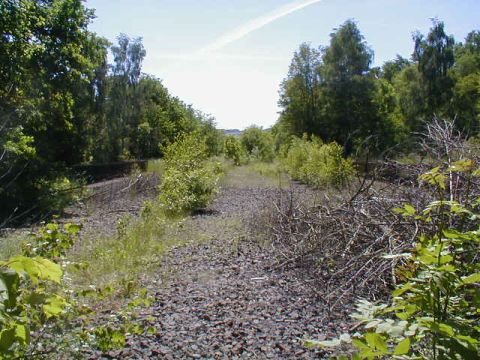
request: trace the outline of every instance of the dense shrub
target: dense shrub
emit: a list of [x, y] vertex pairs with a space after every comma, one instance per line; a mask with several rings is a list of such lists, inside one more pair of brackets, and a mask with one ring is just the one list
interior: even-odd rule
[[208, 160], [208, 155], [207, 146], [204, 139], [196, 133], [192, 133], [183, 135], [174, 143], [167, 148], [165, 152], [165, 170], [163, 180], [160, 186], [160, 200], [166, 212], [170, 214], [178, 214], [187, 213], [205, 207], [217, 191], [217, 184], [222, 170], [220, 165]]
[[223, 153], [226, 158], [232, 160], [236, 166], [241, 165], [243, 159], [245, 155], [241, 146], [239, 139], [232, 135], [230, 135], [225, 138], [223, 146]]
[[315, 187], [319, 187], [332, 185], [337, 187], [345, 185], [352, 177], [355, 171], [352, 161], [343, 157], [343, 148], [335, 142], [329, 144], [325, 144], [318, 138], [313, 137], [311, 141], [305, 139], [294, 138], [284, 160], [284, 164], [288, 172], [292, 178], [302, 181]]
[[244, 150], [249, 157], [254, 159], [268, 162], [273, 160], [275, 156], [274, 149], [274, 141], [272, 135], [268, 132], [259, 127], [255, 126], [251, 126], [245, 130], [240, 138], [240, 142]]

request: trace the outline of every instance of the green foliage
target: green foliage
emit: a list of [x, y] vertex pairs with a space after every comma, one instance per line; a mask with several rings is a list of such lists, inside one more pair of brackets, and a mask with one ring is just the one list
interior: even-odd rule
[[233, 161], [234, 165], [238, 166], [241, 165], [244, 160], [245, 155], [242, 148], [238, 137], [232, 135], [228, 135], [230, 136], [225, 137], [223, 147], [223, 153], [225, 158], [229, 159]]
[[0, 262], [0, 359], [38, 357], [37, 350], [51, 353], [52, 349], [67, 356], [77, 353], [79, 347], [96, 348], [105, 351], [124, 346], [126, 334], [143, 334], [147, 329], [140, 323], [131, 321], [135, 315], [135, 309], [141, 306], [148, 306], [152, 303], [145, 290], [138, 291], [129, 283], [124, 286], [129, 289], [123, 295], [131, 299], [127, 309], [118, 311], [118, 321], [111, 323], [110, 319], [100, 319], [89, 303], [98, 306], [98, 300], [106, 300], [114, 291], [111, 287], [102, 288], [92, 285], [86, 290], [78, 290], [70, 287], [72, 273], [66, 272], [88, 268], [87, 264], [69, 261], [70, 251], [80, 231], [80, 225], [50, 223], [39, 229], [23, 247], [23, 255], [17, 255]]
[[351, 337], [346, 334], [339, 339], [323, 342], [309, 342], [309, 345], [317, 345], [326, 347], [353, 344], [357, 351], [353, 358], [360, 359], [371, 359], [391, 357], [403, 359], [476, 359], [480, 357], [480, 333], [479, 318], [480, 290], [478, 286], [480, 282], [480, 265], [477, 258], [480, 239], [478, 227], [478, 202], [467, 193], [458, 201], [448, 199], [447, 179], [451, 176], [464, 176], [467, 180], [466, 189], [480, 172], [474, 168], [474, 162], [467, 160], [462, 160], [452, 164], [448, 169], [441, 171], [439, 167], [421, 176], [421, 180], [433, 186], [439, 195], [439, 199], [430, 203], [424, 210], [416, 209], [408, 204], [394, 210], [410, 221], [425, 224], [434, 231], [419, 234], [416, 244], [410, 253], [387, 256], [391, 258], [403, 258], [408, 262], [410, 270], [405, 280], [396, 286], [389, 303], [375, 304], [365, 300], [360, 301], [357, 306], [357, 313], [352, 316], [364, 325], [364, 332], [355, 334]]
[[74, 240], [80, 228], [74, 225], [67, 225], [61, 229], [57, 224], [50, 224], [40, 230], [40, 231], [32, 245], [28, 245], [24, 255], [17, 255], [0, 263], [0, 358], [14, 358], [23, 355], [28, 351], [31, 339], [31, 333], [38, 330], [47, 323], [63, 316], [71, 305], [67, 294], [62, 292], [63, 270], [61, 265], [58, 261], [65, 255], [65, 251], [72, 246]]
[[288, 77], [283, 81], [280, 91], [280, 99], [279, 103], [284, 109], [281, 116], [281, 121], [288, 129], [288, 133], [293, 135], [300, 136], [305, 132], [312, 133], [318, 132], [319, 128], [319, 121], [321, 105], [320, 98], [320, 94], [321, 90], [320, 85], [322, 80], [319, 72], [319, 68], [321, 64], [321, 52], [304, 43], [300, 45], [299, 49], [295, 52], [289, 68]]
[[0, 211], [0, 224], [28, 219], [58, 212], [73, 198], [66, 190], [76, 186], [67, 167], [83, 162], [106, 162], [136, 158], [158, 158], [162, 156], [162, 149], [172, 143], [181, 133], [199, 131], [205, 137], [210, 154], [219, 154], [221, 146], [221, 136], [215, 128], [213, 119], [195, 110], [170, 94], [158, 79], [141, 73], [142, 63], [146, 53], [140, 37], [132, 39], [122, 33], [118, 38], [118, 43], [112, 47], [113, 65], [107, 63], [109, 42], [89, 31], [88, 26], [95, 14], [84, 6], [84, 2], [77, 0], [63, 0], [43, 1], [0, 1], [0, 33], [8, 35], [0, 37], [0, 200], [5, 205]]
[[300, 136], [304, 133], [317, 136], [328, 142], [334, 141], [344, 146], [347, 155], [368, 146], [370, 152], [381, 153], [392, 148], [399, 152], [410, 151], [415, 147], [415, 134], [422, 131], [425, 125], [435, 114], [455, 119], [456, 127], [468, 135], [478, 134], [479, 128], [479, 90], [480, 51], [478, 44], [478, 31], [472, 31], [463, 44], [456, 44], [452, 36], [447, 35], [443, 22], [435, 19], [427, 36], [417, 32], [413, 35], [414, 45], [412, 61], [399, 57], [386, 63], [380, 68], [371, 68], [373, 52], [366, 43], [355, 22], [349, 20], [332, 32], [329, 45], [315, 48], [308, 44], [302, 44], [294, 54], [287, 77], [281, 84], [279, 104], [282, 110], [274, 130], [277, 149], [288, 142], [291, 135]]
[[318, 138], [313, 137], [311, 141], [305, 139], [293, 138], [284, 162], [285, 168], [293, 179], [300, 180], [315, 187], [320, 187], [331, 186], [340, 187], [347, 184], [355, 173], [354, 167], [352, 161], [343, 157], [343, 148], [339, 145], [335, 143], [325, 144]]
[[[0, 210], [0, 227], [2, 224], [1, 220], [14, 223], [16, 219], [34, 212], [39, 216], [48, 213], [60, 212], [66, 205], [79, 198], [82, 192], [81, 182], [68, 177], [68, 173], [64, 170], [57, 169], [53, 170], [51, 165], [47, 165], [38, 156], [33, 137], [25, 135], [23, 126], [9, 129], [0, 129], [0, 161], [0, 197], [5, 205]], [[44, 167], [51, 167], [52, 173], [45, 172]]]
[[268, 132], [256, 126], [252, 126], [244, 130], [240, 138], [240, 142], [243, 149], [248, 156], [253, 159], [263, 161], [273, 161], [275, 156], [274, 151], [274, 145], [273, 138], [270, 132]]
[[179, 139], [165, 150], [165, 159], [164, 157], [165, 170], [162, 182], [160, 186], [160, 201], [163, 205], [167, 213], [174, 215], [182, 214], [197, 210], [206, 206], [218, 189], [218, 181], [222, 170], [219, 163], [211, 162], [207, 161], [208, 157], [207, 146], [204, 139], [197, 134], [192, 133], [182, 135]]
[[282, 108], [277, 130], [277, 138], [287, 140], [287, 136], [278, 136], [282, 131], [290, 135], [300, 136], [304, 133], [319, 136], [327, 142], [334, 141], [343, 145], [347, 154], [352, 152], [367, 142], [372, 150], [380, 151], [389, 146], [393, 138], [391, 121], [381, 118], [379, 110], [380, 102], [375, 100], [377, 89], [374, 76], [370, 72], [373, 53], [364, 40], [356, 24], [352, 21], [347, 21], [332, 33], [329, 46], [315, 49], [303, 43], [293, 57], [288, 76], [281, 85], [279, 103]]
[[422, 76], [424, 90], [423, 92], [426, 102], [426, 114], [429, 118], [435, 113], [445, 112], [448, 107], [453, 94], [452, 91], [454, 83], [449, 73], [450, 68], [455, 64], [454, 52], [454, 47], [455, 41], [453, 36], [448, 36], [445, 31], [443, 22], [434, 19], [432, 27], [426, 37], [417, 32], [414, 36], [415, 47], [413, 57], [417, 62], [419, 71]]

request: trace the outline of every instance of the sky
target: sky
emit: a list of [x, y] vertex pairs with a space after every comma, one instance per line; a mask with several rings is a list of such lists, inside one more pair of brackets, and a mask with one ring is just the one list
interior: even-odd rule
[[456, 41], [462, 41], [471, 30], [480, 29], [480, 0], [198, 0], [86, 0], [86, 7], [95, 9], [97, 17], [90, 26], [91, 30], [115, 43], [118, 34], [124, 33], [131, 37], [142, 37], [147, 54], [143, 64], [143, 72], [153, 75], [162, 80], [171, 93], [196, 109], [215, 117], [218, 129], [243, 129], [253, 124], [267, 128], [275, 123], [278, 118], [278, 92], [281, 81], [286, 77], [294, 51], [305, 41], [315, 47], [328, 45], [331, 33], [348, 19], [354, 19], [368, 44], [375, 52], [374, 66], [379, 66], [398, 55], [409, 58], [413, 50], [412, 33], [417, 30], [426, 34], [431, 26], [431, 18], [437, 18], [445, 22], [446, 32], [455, 36]]

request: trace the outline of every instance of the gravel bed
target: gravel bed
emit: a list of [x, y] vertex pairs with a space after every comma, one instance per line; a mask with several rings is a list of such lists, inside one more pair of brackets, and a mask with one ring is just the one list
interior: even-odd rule
[[104, 354], [99, 352], [87, 354], [90, 358], [147, 359], [155, 358], [168, 359], [302, 359], [323, 358], [325, 354], [320, 350], [309, 350], [303, 346], [303, 338], [325, 339], [347, 329], [346, 313], [330, 314], [322, 303], [321, 292], [306, 285], [307, 280], [291, 270], [282, 271], [272, 266], [275, 260], [268, 248], [249, 239], [247, 226], [278, 194], [278, 189], [231, 186], [226, 185], [208, 210], [187, 220], [185, 225], [196, 229], [198, 236], [210, 240], [206, 241], [192, 241], [189, 245], [173, 249], [165, 258], [156, 275], [145, 284], [155, 301], [151, 307], [143, 310], [140, 320], [157, 329], [156, 335], [133, 336], [128, 339], [126, 348]]

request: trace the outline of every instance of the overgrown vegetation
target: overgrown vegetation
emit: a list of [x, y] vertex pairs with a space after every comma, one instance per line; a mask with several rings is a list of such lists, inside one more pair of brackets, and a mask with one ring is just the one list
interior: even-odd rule
[[[387, 255], [388, 258], [402, 259], [404, 264], [396, 270], [403, 279], [391, 294], [391, 301], [384, 303], [375, 303], [365, 300], [361, 300], [353, 317], [361, 322], [365, 330], [352, 336], [345, 334], [338, 339], [322, 342], [309, 342], [309, 345], [331, 346], [353, 344], [358, 350], [353, 358], [364, 359], [383, 358], [387, 356], [396, 356], [407, 359], [477, 359], [480, 355], [479, 339], [480, 335], [479, 318], [480, 288], [480, 266], [478, 260], [478, 199], [469, 192], [480, 173], [474, 161], [465, 159], [453, 163], [446, 169], [436, 168], [421, 176], [421, 180], [433, 186], [438, 197], [423, 209], [417, 209], [409, 204], [393, 209], [421, 229], [414, 238], [413, 249], [406, 253]], [[461, 183], [468, 190], [464, 191], [448, 186], [449, 177], [457, 184]]]
[[283, 160], [286, 169], [293, 179], [300, 180], [312, 186], [317, 188], [329, 186], [341, 187], [347, 184], [355, 174], [355, 170], [351, 159], [346, 159], [343, 157], [344, 151], [342, 147], [335, 143], [325, 144], [318, 138], [314, 137], [310, 141], [306, 139], [293, 138], [289, 146], [286, 156]]
[[455, 127], [470, 136], [478, 134], [479, 98], [478, 88], [480, 61], [480, 34], [477, 30], [470, 32], [463, 43], [458, 43], [446, 32], [444, 23], [435, 19], [427, 36], [417, 32], [413, 35], [414, 47], [411, 59], [400, 57], [386, 62], [380, 67], [372, 67], [373, 51], [368, 45], [355, 22], [349, 19], [332, 33], [328, 46], [314, 47], [308, 44], [302, 44], [293, 56], [288, 75], [281, 85], [280, 96], [281, 115], [273, 130], [277, 145], [288, 143], [290, 134], [300, 137], [305, 133], [317, 136], [327, 143], [334, 141], [343, 146], [347, 154], [351, 154], [367, 144], [371, 153], [379, 153], [392, 147], [397, 155], [405, 152], [416, 151], [416, 133], [421, 132], [434, 115], [455, 119]]
[[167, 214], [174, 215], [182, 215], [205, 207], [218, 190], [218, 180], [223, 170], [220, 162], [208, 161], [208, 157], [207, 146], [204, 138], [194, 133], [183, 135], [173, 144], [166, 149], [164, 161], [165, 171], [163, 175], [163, 180], [160, 186], [160, 201]]
[[124, 346], [127, 333], [143, 334], [147, 329], [140, 323], [135, 324], [130, 321], [134, 315], [133, 308], [150, 303], [145, 292], [131, 295], [130, 309], [121, 313], [121, 321], [113, 322], [109, 318], [100, 319], [92, 307], [88, 306], [88, 297], [98, 301], [105, 298], [112, 290], [98, 287], [83, 289], [72, 288], [68, 282], [67, 269], [72, 267], [81, 268], [87, 264], [67, 260], [67, 253], [74, 244], [80, 229], [80, 225], [68, 224], [61, 226], [52, 222], [42, 228], [24, 245], [23, 253], [0, 262], [0, 355], [2, 359], [25, 358], [39, 358], [53, 351], [62, 352], [67, 356], [75, 354], [79, 348], [86, 347], [91, 349], [98, 348], [105, 351], [110, 349]]
[[[429, 159], [441, 165], [412, 180], [397, 179], [396, 183], [375, 185], [375, 173], [361, 181], [358, 190], [344, 195], [345, 200], [326, 198], [321, 203], [310, 206], [286, 193], [271, 211], [265, 214], [270, 224], [270, 239], [279, 256], [279, 266], [295, 266], [315, 278], [315, 284], [325, 290], [322, 300], [333, 311], [342, 305], [343, 310], [353, 304], [353, 294], [368, 299], [359, 301], [353, 317], [358, 322], [354, 327], [363, 326], [363, 331], [342, 334], [339, 338], [323, 341], [307, 341], [307, 346], [342, 347], [344, 355], [339, 358], [372, 359], [376, 358], [467, 359], [479, 357], [479, 321], [478, 305], [480, 300], [478, 250], [478, 198], [480, 194], [478, 179], [478, 152], [456, 133], [452, 122], [436, 119], [427, 125], [422, 142], [423, 151], [429, 154]], [[410, 164], [405, 166], [416, 173], [423, 166]]]
[[[117, 226], [117, 234], [111, 237], [98, 235], [91, 239], [84, 238], [81, 245], [72, 250], [80, 226], [49, 224], [39, 230], [35, 238], [23, 245], [23, 255], [15, 256], [0, 263], [0, 319], [1, 323], [0, 340], [0, 356], [7, 358], [40, 355], [54, 347], [68, 353], [75, 347], [98, 348], [103, 351], [124, 346], [127, 333], [140, 335], [150, 330], [141, 323], [132, 323], [135, 312], [131, 309], [136, 306], [150, 304], [145, 291], [138, 289], [140, 277], [148, 273], [171, 247], [181, 244], [180, 240], [170, 236], [173, 229], [181, 227], [182, 220], [181, 216], [205, 206], [214, 194], [222, 170], [220, 163], [209, 161], [206, 140], [200, 134], [184, 134], [165, 150], [164, 172], [160, 198], [156, 201], [145, 203], [140, 218], [123, 217]], [[110, 322], [108, 318], [94, 320], [95, 314], [83, 298], [93, 296], [93, 303], [121, 294], [121, 298], [133, 299], [121, 316], [121, 321]], [[44, 334], [50, 334], [54, 331], [65, 333], [53, 340]]]
[[[372, 69], [373, 53], [354, 21], [348, 20], [331, 34], [329, 46], [317, 48], [303, 43], [294, 55], [288, 74], [280, 88], [281, 115], [276, 125], [268, 131], [256, 126], [248, 127], [240, 137], [222, 137], [211, 118], [171, 95], [160, 80], [141, 72], [146, 52], [140, 39], [121, 34], [115, 46], [87, 29], [95, 14], [79, 0], [7, 0], [0, 3], [0, 228], [48, 217], [81, 197], [84, 183], [71, 170], [74, 164], [164, 157], [150, 164], [148, 169], [162, 174], [158, 199], [145, 203], [138, 219], [127, 215], [118, 222], [116, 235], [84, 237], [83, 243], [73, 248], [80, 229], [79, 225], [49, 223], [27, 242], [13, 246], [0, 262], [0, 358], [23, 358], [49, 355], [52, 351], [65, 351], [67, 356], [83, 346], [103, 350], [124, 346], [127, 333], [141, 334], [147, 329], [128, 320], [135, 316], [132, 307], [150, 304], [145, 291], [138, 291], [139, 277], [153, 268], [168, 249], [181, 243], [168, 232], [182, 226], [182, 218], [205, 208], [216, 193], [225, 166], [211, 157], [222, 154], [237, 166], [248, 164], [247, 172], [239, 174], [237, 181], [244, 181], [252, 171], [282, 182], [283, 171], [315, 189], [343, 188], [343, 195], [315, 205], [284, 191], [264, 217], [268, 222], [267, 234], [277, 252], [278, 267], [297, 266], [314, 277], [317, 284], [328, 292], [322, 299], [333, 310], [352, 292], [369, 299], [358, 302], [356, 318], [364, 331], [321, 342], [309, 341], [309, 346], [341, 346], [349, 357], [364, 359], [385, 358], [422, 359], [479, 358], [480, 319], [479, 213], [478, 154], [466, 152], [465, 139], [455, 135], [461, 129], [473, 145], [479, 135], [480, 95], [480, 32], [472, 31], [461, 44], [446, 33], [444, 23], [435, 19], [427, 36], [415, 32], [412, 59], [398, 58]], [[356, 191], [345, 189], [357, 173], [350, 156], [365, 148], [382, 158], [388, 148], [395, 157], [414, 152], [395, 164], [410, 174], [394, 184], [375, 184], [376, 174], [366, 174]], [[89, 305], [114, 294], [132, 300], [117, 323], [95, 319], [97, 315]], [[419, 158], [439, 165], [420, 176]], [[456, 121], [429, 120], [436, 114]], [[114, 64], [106, 60], [110, 49]], [[274, 183], [261, 178], [265, 187]]]
[[[209, 151], [219, 154], [221, 145], [220, 133], [215, 129], [214, 120], [172, 96], [159, 80], [142, 72], [142, 63], [146, 53], [140, 38], [131, 39], [125, 33], [118, 36], [118, 44], [113, 46], [106, 40], [89, 31], [88, 27], [95, 14], [79, 0], [65, 0], [45, 1], [24, 0], [20, 1], [1, 1], [0, 6], [0, 122], [0, 200], [4, 205], [0, 210], [0, 225], [21, 223], [27, 219], [37, 219], [44, 215], [61, 212], [65, 204], [76, 199], [70, 190], [78, 188], [74, 173], [68, 169], [78, 163], [103, 163], [120, 160], [162, 157], [163, 148], [174, 142], [180, 134], [195, 131], [201, 132], [207, 140]], [[113, 64], [108, 64], [107, 55], [110, 49], [113, 56]]]

